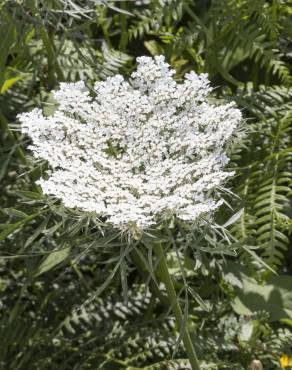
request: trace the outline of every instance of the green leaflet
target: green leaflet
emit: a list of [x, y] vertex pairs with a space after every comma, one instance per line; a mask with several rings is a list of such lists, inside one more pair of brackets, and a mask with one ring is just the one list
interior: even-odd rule
[[292, 320], [292, 276], [284, 275], [280, 276], [273, 276], [268, 280], [266, 284], [258, 284], [254, 279], [244, 276], [242, 279], [242, 288], [237, 297], [232, 301], [232, 306], [236, 313], [240, 315], [251, 315], [263, 311], [270, 313], [270, 320], [275, 321], [284, 319], [288, 319]]
[[67, 248], [62, 249], [55, 251], [54, 251], [44, 258], [41, 263], [37, 269], [34, 276], [38, 276], [50, 270], [65, 260], [69, 256], [71, 248], [67, 246]]

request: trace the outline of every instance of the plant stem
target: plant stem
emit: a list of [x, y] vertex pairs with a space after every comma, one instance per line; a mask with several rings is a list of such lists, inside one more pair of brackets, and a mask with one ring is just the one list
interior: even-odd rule
[[[166, 260], [163, 249], [161, 244], [157, 244], [154, 246], [154, 250], [157, 256], [158, 260], [157, 270], [159, 271], [159, 277], [161, 282], [164, 283], [166, 290], [176, 321], [178, 327], [180, 328], [183, 323], [183, 317], [172, 279], [169, 272]], [[192, 370], [200, 370], [200, 369], [196, 353], [186, 324], [183, 335], [182, 337], [186, 352], [192, 368]]]
[[62, 69], [59, 64], [57, 58], [54, 48], [53, 43], [53, 37], [50, 37], [44, 26], [40, 26], [40, 33], [42, 41], [46, 49], [47, 54], [48, 66], [48, 73], [50, 88], [51, 88], [55, 87], [56, 81], [56, 76], [60, 82], [65, 80], [62, 70]]
[[[121, 33], [119, 44], [119, 50], [124, 51], [125, 51], [128, 42], [127, 23], [126, 14], [120, 14], [120, 20], [121, 30], [120, 35]], [[126, 10], [126, 3], [127, 2], [123, 1], [121, 3], [121, 8], [124, 10]]]
[[41, 39], [46, 50], [47, 55], [48, 69], [48, 75], [49, 89], [53, 89], [57, 83], [57, 79], [60, 81], [65, 81], [64, 75], [61, 67], [59, 64], [55, 51], [54, 44], [53, 35], [50, 35], [45, 26], [42, 18], [39, 11], [38, 6], [36, 1], [31, 1], [30, 6], [31, 10], [39, 22], [40, 32]]

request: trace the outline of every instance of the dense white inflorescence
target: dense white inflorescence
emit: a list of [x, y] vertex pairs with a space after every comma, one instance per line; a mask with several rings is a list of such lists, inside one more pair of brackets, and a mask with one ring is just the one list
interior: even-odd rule
[[94, 97], [91, 97], [83, 82], [71, 83], [61, 83], [58, 91], [53, 92], [59, 106], [54, 115], [45, 118], [39, 109], [20, 115], [23, 133], [29, 135], [32, 140], [31, 149], [35, 157], [48, 161], [50, 168], [46, 178], [38, 181], [45, 194], [52, 195], [60, 199], [66, 207], [74, 208], [106, 217], [107, 221], [122, 230], [132, 225], [142, 229], [154, 224], [163, 218], [173, 215], [180, 219], [191, 222], [206, 214], [211, 214], [222, 202], [216, 190], [233, 173], [222, 170], [229, 161], [225, 153], [226, 145], [234, 134], [241, 120], [241, 112], [231, 104], [217, 106], [208, 102], [208, 96], [211, 90], [206, 74], [197, 75], [194, 71], [186, 75], [183, 83], [177, 83], [173, 78], [174, 72], [164, 60], [163, 56], [152, 57], [141, 57], [137, 59], [138, 66], [128, 82], [120, 75], [116, 75], [103, 82], [96, 82], [94, 88]]

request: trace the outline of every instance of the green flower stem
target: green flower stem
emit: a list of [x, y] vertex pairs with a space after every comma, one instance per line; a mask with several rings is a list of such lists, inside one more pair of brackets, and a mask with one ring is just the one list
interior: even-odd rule
[[35, 16], [35, 17], [39, 22], [39, 27], [41, 39], [46, 50], [47, 55], [48, 67], [48, 80], [50, 89], [54, 88], [56, 84], [58, 78], [58, 81], [66, 81], [61, 67], [58, 61], [57, 56], [55, 50], [53, 39], [53, 35], [50, 35], [45, 26], [41, 17], [38, 6], [37, 1], [29, 1], [29, 7]]
[[[172, 279], [169, 272], [167, 264], [162, 245], [157, 243], [154, 247], [154, 250], [157, 256], [158, 260], [157, 271], [159, 271], [159, 278], [162, 283], [164, 283], [169, 300], [176, 320], [177, 326], [180, 328], [183, 323], [183, 317]], [[186, 324], [184, 331], [183, 337], [182, 337], [186, 352], [192, 368], [192, 370], [198, 370], [200, 369], [196, 353]]]
[[[127, 45], [128, 41], [127, 24], [127, 19], [125, 14], [120, 14], [120, 23], [121, 29], [120, 36], [121, 34], [119, 45], [119, 50], [124, 51], [126, 50]], [[123, 1], [121, 3], [121, 9], [126, 10], [126, 3], [127, 2]]]

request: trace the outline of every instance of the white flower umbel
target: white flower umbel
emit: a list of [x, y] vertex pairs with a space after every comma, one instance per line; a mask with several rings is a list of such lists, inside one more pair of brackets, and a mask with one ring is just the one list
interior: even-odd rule
[[174, 72], [164, 60], [164, 56], [148, 57], [137, 58], [138, 67], [127, 82], [120, 74], [109, 78], [103, 82], [95, 82], [94, 93], [90, 95], [83, 82], [71, 83], [61, 83], [59, 91], [54, 91], [54, 96], [59, 105], [53, 116], [45, 117], [39, 109], [20, 115], [23, 133], [29, 135], [32, 140], [31, 149], [35, 157], [48, 161], [50, 169], [47, 174], [47, 178], [38, 181], [44, 193], [61, 199], [65, 206], [93, 213], [105, 217], [108, 222], [121, 229], [127, 228], [134, 225], [142, 229], [154, 224], [163, 218], [173, 215], [180, 219], [193, 222], [203, 215], [211, 214], [222, 202], [217, 190], [233, 172], [222, 171], [228, 160], [225, 153], [226, 145], [235, 133], [241, 120], [241, 113], [233, 104], [219, 105], [211, 104], [208, 99], [211, 89], [206, 74], [197, 75], [194, 71], [186, 75], [183, 83], [177, 83], [172, 77]]

